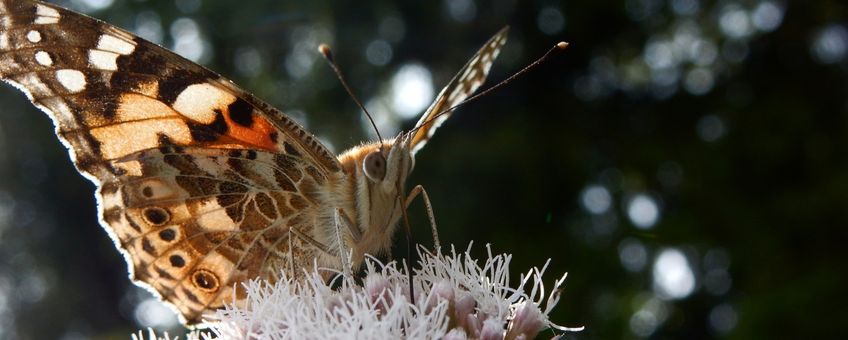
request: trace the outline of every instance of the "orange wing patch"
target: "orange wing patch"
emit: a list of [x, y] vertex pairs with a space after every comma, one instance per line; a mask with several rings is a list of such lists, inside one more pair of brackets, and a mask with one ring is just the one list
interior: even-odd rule
[[279, 136], [278, 131], [269, 121], [258, 114], [251, 105], [242, 99], [238, 98], [223, 110], [223, 116], [228, 127], [226, 136], [231, 138], [243, 147], [245, 145], [253, 146], [253, 148], [273, 152], [279, 152], [278, 141]]
[[133, 281], [154, 291], [180, 309], [184, 323], [197, 324], [205, 311], [217, 308], [234, 296], [244, 300], [244, 292], [237, 283], [260, 276], [274, 281], [277, 271], [289, 266], [308, 267], [319, 254], [315, 246], [299, 238], [289, 238], [290, 227], [307, 236], [318, 232], [319, 191], [330, 180], [344, 177], [335, 155], [289, 117], [213, 72], [123, 30], [47, 3], [22, 0], [0, 0], [0, 80], [8, 81], [26, 93], [29, 99], [52, 118], [61, 141], [66, 145], [77, 168], [97, 185], [101, 223], [127, 259]]
[[209, 83], [196, 83], [188, 86], [180, 92], [173, 104], [173, 108], [183, 116], [195, 123], [193, 134], [198, 131], [200, 136], [204, 135], [202, 130], [211, 130], [216, 133], [218, 138], [210, 140], [199, 138], [198, 142], [205, 142], [206, 146], [224, 148], [241, 148], [249, 147], [274, 152], [278, 151], [277, 142], [278, 134], [277, 129], [257, 112], [254, 107], [244, 100], [235, 96], [232, 92]]
[[114, 118], [100, 115], [84, 115], [84, 124], [90, 128], [90, 133], [100, 144], [100, 150], [105, 159], [118, 159], [139, 151], [159, 147], [163, 136], [172, 144], [186, 146], [190, 145], [230, 149], [255, 149], [273, 152], [279, 152], [277, 140], [279, 132], [270, 122], [257, 113], [252, 105], [228, 92], [208, 83], [190, 85], [180, 94], [172, 106], [150, 96], [136, 93], [121, 94]]

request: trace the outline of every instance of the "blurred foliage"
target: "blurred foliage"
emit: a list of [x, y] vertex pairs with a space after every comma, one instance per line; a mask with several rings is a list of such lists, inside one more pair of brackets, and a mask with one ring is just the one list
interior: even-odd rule
[[[369, 137], [359, 112], [315, 51], [318, 43], [329, 42], [354, 91], [366, 101], [388, 96], [393, 76], [405, 65], [415, 62], [427, 67], [437, 92], [489, 36], [506, 24], [512, 27], [507, 47], [493, 69], [489, 84], [516, 72], [561, 39], [572, 43], [568, 50], [502, 89], [460, 109], [420, 154], [409, 185], [424, 184], [433, 202], [443, 244], [492, 243], [495, 251], [514, 253], [514, 272], [551, 260], [550, 273], [570, 272], [563, 298], [552, 319], [566, 326], [586, 325], [586, 331], [567, 338], [585, 339], [648, 338], [836, 338], [848, 313], [840, 306], [848, 273], [839, 264], [846, 259], [846, 193], [848, 189], [848, 110], [846, 4], [838, 1], [806, 2], [731, 0], [484, 1], [360, 2], [299, 1], [241, 2], [188, 0], [148, 1], [72, 0], [62, 4], [193, 54], [206, 65], [306, 123], [309, 129], [341, 151]], [[5, 339], [118, 338], [146, 325], [135, 307], [150, 295], [129, 283], [123, 260], [97, 223], [93, 186], [75, 172], [48, 119], [7, 85], [0, 92], [0, 335]], [[429, 228], [420, 202], [412, 210], [414, 238], [429, 245]], [[682, 254], [685, 261], [669, 268], [659, 265], [661, 254]], [[674, 298], [663, 292], [661, 277], [671, 278], [672, 288], [692, 287]], [[405, 257], [404, 242], [397, 242], [395, 257]], [[176, 36], [187, 31], [200, 33], [182, 41]], [[414, 118], [401, 122], [408, 129]]]

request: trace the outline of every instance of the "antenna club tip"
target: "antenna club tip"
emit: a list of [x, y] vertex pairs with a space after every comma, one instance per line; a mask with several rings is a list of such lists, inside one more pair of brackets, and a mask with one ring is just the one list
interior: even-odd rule
[[330, 45], [324, 44], [326, 43], [321, 43], [318, 47], [318, 51], [323, 55], [328, 58], [332, 58], [332, 52], [329, 46]]
[[561, 50], [562, 50], [569, 46], [569, 43], [562, 41], [558, 43], [557, 42], [556, 47]]

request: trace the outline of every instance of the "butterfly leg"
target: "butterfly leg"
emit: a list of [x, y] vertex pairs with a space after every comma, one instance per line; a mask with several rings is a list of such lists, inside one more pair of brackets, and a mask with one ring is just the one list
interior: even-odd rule
[[341, 229], [341, 225], [345, 224], [352, 234], [354, 229], [349, 220], [344, 213], [342, 209], [336, 207], [334, 216], [336, 235], [338, 246], [339, 256], [343, 270], [344, 278], [352, 278], [351, 269], [349, 258], [350, 253], [343, 241]]
[[439, 253], [441, 248], [436, 224], [433, 209], [427, 193], [425, 189], [420, 185], [416, 185], [410, 192], [406, 199], [405, 203], [405, 207], [408, 208], [414, 199], [420, 194], [422, 197], [427, 212], [431, 227], [434, 241], [435, 247], [436, 252]]
[[289, 228], [290, 232], [297, 237], [309, 243], [325, 253], [332, 255], [336, 255], [336, 253], [334, 252], [327, 246], [307, 235], [301, 232], [295, 228]]
[[289, 228], [288, 243], [288, 255], [289, 259], [290, 273], [289, 271], [290, 278], [294, 278], [297, 277], [297, 272], [294, 264], [293, 243], [293, 234], [292, 232], [293, 228]]
[[350, 232], [351, 236], [353, 239], [354, 243], [358, 243], [362, 238], [362, 233], [356, 225], [352, 221], [348, 215], [340, 208], [336, 208], [335, 214], [337, 219], [341, 217], [342, 222]]

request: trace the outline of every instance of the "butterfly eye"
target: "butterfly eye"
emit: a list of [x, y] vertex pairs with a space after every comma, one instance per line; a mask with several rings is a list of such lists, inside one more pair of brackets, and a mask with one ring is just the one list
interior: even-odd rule
[[366, 176], [373, 181], [381, 181], [385, 177], [386, 169], [386, 161], [382, 153], [378, 150], [376, 150], [367, 155], [363, 161], [363, 169]]

